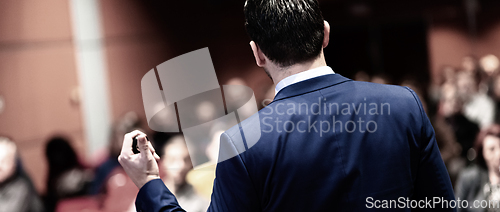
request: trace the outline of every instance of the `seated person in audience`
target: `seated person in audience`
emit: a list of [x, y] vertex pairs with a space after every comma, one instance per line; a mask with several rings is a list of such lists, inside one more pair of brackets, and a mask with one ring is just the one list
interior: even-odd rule
[[183, 135], [178, 135], [166, 142], [164, 146], [160, 164], [162, 172], [161, 178], [166, 185], [175, 196], [176, 196], [179, 203], [186, 211], [193, 212], [203, 212], [207, 210], [210, 203], [202, 197], [198, 195], [192, 185], [186, 182], [186, 175], [193, 167], [185, 141]]
[[7, 138], [0, 136], [0, 211], [13, 212], [33, 212], [44, 211], [43, 205], [39, 197], [34, 188], [30, 179], [22, 169], [19, 157], [17, 155], [17, 148], [14, 142]]
[[[480, 132], [475, 143], [476, 159], [477, 165], [472, 165], [461, 172], [457, 180], [455, 188], [456, 198], [462, 200], [467, 200], [470, 204], [476, 200], [480, 201], [485, 200], [500, 201], [500, 125], [494, 125]], [[478, 210], [473, 208], [459, 208], [458, 211], [467, 211]], [[484, 211], [490, 211], [485, 209]]]
[[88, 191], [88, 190], [92, 176], [90, 172], [84, 168], [78, 159], [78, 157], [67, 138], [59, 136], [55, 136], [48, 141], [46, 147], [46, 155], [48, 163], [48, 167], [49, 171], [47, 181], [47, 190], [45, 198], [45, 203], [47, 211], [54, 211], [59, 200], [66, 198], [81, 196], [85, 195]]
[[107, 182], [111, 176], [111, 173], [116, 169], [121, 167], [117, 159], [121, 149], [123, 139], [123, 135], [127, 132], [132, 131], [136, 129], [140, 129], [140, 122], [138, 117], [135, 112], [127, 112], [126, 114], [119, 118], [116, 122], [112, 127], [111, 131], [111, 135], [108, 152], [103, 158], [107, 158], [101, 163], [100, 162], [97, 168], [96, 167], [94, 178], [90, 186], [89, 193], [91, 195], [102, 195], [107, 193], [106, 188]]
[[224, 131], [220, 127], [220, 125], [215, 125], [211, 133], [212, 139], [205, 151], [209, 161], [203, 164], [196, 166], [193, 170], [189, 171], [186, 178], [187, 178], [188, 183], [192, 184], [197, 192], [206, 199], [210, 200], [212, 195], [213, 183], [215, 179], [216, 174], [215, 174], [218, 157], [219, 145], [220, 136]]
[[457, 87], [452, 84], [444, 84], [441, 89], [441, 97], [438, 108], [438, 116], [444, 118], [446, 124], [450, 126], [455, 136], [456, 140], [461, 146], [461, 150], [460, 157], [464, 158], [464, 164], [468, 162], [465, 161], [471, 161], [472, 158], [468, 158], [468, 152], [473, 148], [474, 142], [479, 131], [479, 126], [475, 123], [469, 120], [463, 113], [463, 102], [458, 93]]

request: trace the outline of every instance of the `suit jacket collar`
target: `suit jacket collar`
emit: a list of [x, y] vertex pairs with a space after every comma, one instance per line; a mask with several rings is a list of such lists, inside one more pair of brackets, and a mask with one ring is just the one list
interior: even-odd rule
[[314, 91], [327, 87], [334, 86], [338, 84], [343, 83], [348, 81], [352, 81], [352, 80], [342, 76], [339, 74], [330, 74], [328, 75], [320, 76], [296, 83], [288, 86], [279, 91], [276, 95], [273, 101], [274, 102], [284, 99]]

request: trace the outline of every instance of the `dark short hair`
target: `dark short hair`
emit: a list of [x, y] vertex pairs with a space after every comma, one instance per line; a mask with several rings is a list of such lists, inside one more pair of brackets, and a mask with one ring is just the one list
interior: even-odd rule
[[486, 161], [485, 161], [483, 153], [484, 143], [485, 138], [488, 136], [493, 136], [499, 138], [500, 138], [500, 125], [496, 124], [493, 124], [480, 132], [477, 136], [474, 144], [474, 148], [477, 154], [476, 158], [478, 165], [482, 167], [483, 168], [487, 169]]
[[319, 56], [322, 49], [322, 45], [324, 36], [324, 24], [322, 15], [317, 0], [247, 0], [245, 4], [244, 11], [246, 20], [245, 25], [248, 35], [260, 48], [265, 55], [271, 60], [279, 65], [284, 67], [311, 60]]

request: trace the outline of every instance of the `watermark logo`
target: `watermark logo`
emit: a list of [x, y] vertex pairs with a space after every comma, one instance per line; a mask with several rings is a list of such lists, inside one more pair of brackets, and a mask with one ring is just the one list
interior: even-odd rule
[[[259, 114], [257, 104], [253, 91], [248, 87], [241, 85], [226, 85], [220, 86], [212, 62], [208, 48], [203, 48], [171, 59], [157, 66], [143, 76], [141, 83], [143, 102], [148, 124], [151, 129], [160, 132], [183, 132], [190, 156], [194, 167], [209, 162], [221, 162], [245, 152], [259, 141], [263, 133], [300, 133], [317, 134], [321, 137], [330, 136], [336, 133], [375, 133], [379, 128], [377, 122], [378, 116], [391, 116], [391, 104], [376, 99], [358, 98], [348, 102], [336, 102], [323, 96], [313, 100], [305, 100], [301, 102], [296, 99], [292, 101], [277, 101], [265, 100], [261, 103], [267, 105]], [[206, 148], [219, 150], [210, 161]], [[221, 135], [225, 130], [229, 133]], [[212, 148], [215, 142], [217, 148]]]
[[[183, 132], [190, 156], [194, 167], [209, 161], [204, 153], [206, 148], [214, 140], [218, 143], [221, 132], [227, 131], [233, 126], [240, 131], [224, 142], [220, 143], [217, 162], [221, 162], [242, 153], [252, 147], [261, 137], [257, 104], [253, 91], [248, 87], [241, 85], [219, 85], [218, 81], [208, 48], [202, 48], [174, 58], [162, 63], [145, 74], [141, 81], [141, 87], [144, 107], [148, 125], [152, 130], [160, 132]], [[244, 126], [240, 123], [244, 120], [257, 122]]]
[[[367, 101], [366, 97], [362, 101], [350, 102], [336, 102], [332, 100], [328, 100], [324, 97], [318, 97], [316, 101], [306, 102], [298, 102], [294, 101], [284, 102], [276, 102], [268, 105], [261, 111], [262, 117], [261, 123], [264, 127], [263, 132], [268, 133], [274, 132], [281, 133], [317, 133], [321, 137], [333, 133], [376, 133], [378, 126], [375, 117], [385, 115], [391, 115], [390, 103], [382, 103], [378, 101]], [[292, 119], [293, 116], [300, 116], [300, 119]]]

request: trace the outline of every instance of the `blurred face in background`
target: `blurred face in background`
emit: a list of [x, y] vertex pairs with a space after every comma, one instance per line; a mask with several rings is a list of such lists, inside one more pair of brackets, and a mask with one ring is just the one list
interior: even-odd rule
[[457, 83], [456, 81], [458, 95], [465, 101], [468, 101], [477, 91], [477, 83], [473, 75], [469, 73], [465, 72], [459, 72], [457, 75]]
[[483, 156], [487, 166], [489, 170], [493, 170], [498, 173], [500, 173], [500, 169], [499, 171], [500, 165], [500, 138], [492, 135], [487, 135], [489, 136], [486, 136], [483, 142]]
[[439, 113], [445, 117], [449, 117], [461, 111], [461, 102], [457, 95], [457, 92], [455, 86], [449, 83], [445, 83], [442, 87], [441, 93], [440, 108], [440, 109]]
[[179, 140], [175, 140], [168, 144], [164, 148], [164, 153], [162, 157], [161, 164], [165, 174], [164, 179], [172, 180], [176, 186], [184, 185], [186, 181], [186, 176], [189, 171], [193, 168], [189, 153], [183, 138], [179, 137], [174, 138], [175, 139], [181, 139]]
[[484, 71], [488, 76], [493, 76], [497, 71], [500, 65], [500, 61], [499, 60], [495, 55], [490, 54], [481, 58], [480, 63], [480, 65]]
[[205, 152], [210, 161], [210, 162], [217, 163], [218, 158], [218, 154], [220, 145], [220, 140], [221, 134], [225, 131], [217, 131], [212, 135], [212, 139]]
[[443, 79], [444, 83], [455, 83], [456, 77], [456, 72], [454, 68], [450, 66], [447, 66], [442, 69]]
[[14, 144], [9, 142], [4, 142], [0, 141], [0, 183], [4, 182], [9, 177], [14, 174], [16, 166], [15, 160], [16, 156], [16, 148]]
[[477, 70], [478, 62], [475, 58], [470, 56], [467, 56], [462, 59], [462, 67], [464, 70], [466, 72], [473, 75]]

